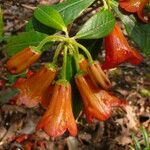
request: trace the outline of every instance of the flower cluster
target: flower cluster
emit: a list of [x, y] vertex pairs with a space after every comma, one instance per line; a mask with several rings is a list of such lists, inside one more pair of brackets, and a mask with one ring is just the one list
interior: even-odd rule
[[[38, 71], [31, 72], [31, 71], [28, 72], [25, 78], [21, 78], [17, 80], [13, 87], [18, 89], [19, 93], [13, 98], [13, 102], [18, 105], [24, 105], [27, 107], [34, 107], [41, 103], [46, 109], [46, 111], [39, 121], [36, 129], [42, 129], [49, 135], [54, 137], [62, 135], [64, 132], [68, 131], [73, 136], [77, 136], [77, 127], [72, 108], [72, 92], [71, 83], [68, 81], [66, 76], [67, 72], [67, 58], [68, 54], [72, 54], [76, 63], [76, 73], [74, 77], [76, 85], [81, 96], [83, 101], [83, 111], [88, 121], [92, 122], [94, 118], [100, 120], [98, 121], [103, 121], [109, 118], [111, 115], [114, 107], [121, 107], [125, 105], [125, 101], [120, 99], [116, 97], [109, 91], [111, 88], [111, 83], [106, 73], [107, 69], [113, 68], [124, 62], [128, 62], [135, 65], [140, 63], [143, 58], [136, 50], [130, 47], [122, 32], [121, 31], [120, 27], [116, 24], [113, 30], [105, 39], [106, 58], [104, 63], [102, 64], [97, 60], [93, 60], [89, 52], [85, 47], [78, 43], [73, 39], [66, 40], [59, 44], [57, 48], [52, 62], [44, 64]], [[30, 47], [23, 50], [9, 59], [6, 66], [9, 71], [14, 74], [20, 73], [24, 71], [28, 68], [40, 57], [41, 53], [35, 48]], [[57, 67], [57, 63], [58, 54], [63, 54], [63, 63], [61, 69]], [[79, 49], [84, 51], [87, 56], [87, 59], [80, 54]], [[59, 72], [58, 80], [54, 79]], [[55, 36], [54, 39], [58, 39]], [[65, 39], [63, 37], [61, 40]]]

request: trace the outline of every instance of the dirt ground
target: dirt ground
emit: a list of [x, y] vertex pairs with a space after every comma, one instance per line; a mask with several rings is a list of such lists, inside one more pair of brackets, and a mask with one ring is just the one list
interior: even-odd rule
[[[32, 144], [34, 150], [45, 150], [43, 149], [52, 150], [68, 150], [128, 150], [130, 145], [132, 144], [131, 131], [134, 131], [138, 138], [141, 139], [141, 134], [139, 126], [143, 125], [150, 133], [150, 96], [145, 91], [150, 91], [150, 59], [145, 57], [144, 61], [138, 66], [133, 66], [128, 64], [124, 64], [117, 68], [110, 71], [109, 75], [113, 84], [113, 88], [112, 89], [115, 94], [122, 99], [126, 99], [128, 101], [128, 105], [126, 106], [125, 110], [118, 110], [114, 112], [111, 118], [104, 122], [100, 122], [95, 120], [92, 124], [87, 124], [83, 115], [79, 120], [78, 129], [78, 133], [77, 137], [72, 137], [65, 133], [62, 137], [56, 138], [50, 138], [45, 132], [41, 131], [35, 131], [36, 125], [40, 117], [44, 113], [44, 109], [40, 107], [29, 109], [21, 107], [8, 104], [9, 98], [6, 97], [7, 93], [12, 90], [8, 87], [0, 87], [0, 131], [0, 150], [28, 150], [27, 147]], [[47, 0], [38, 1], [34, 0], [0, 0], [0, 5], [4, 12], [5, 29], [5, 35], [9, 35], [16, 34], [23, 31], [26, 24], [28, 20], [32, 15], [34, 8], [40, 3], [47, 3], [49, 4], [57, 1]], [[6, 78], [7, 74], [4, 64], [8, 58], [5, 52], [0, 51], [0, 77], [4, 79]], [[3, 47], [5, 43], [2, 43], [0, 46]], [[25, 140], [19, 140], [23, 138]], [[18, 137], [20, 139], [17, 141]]]

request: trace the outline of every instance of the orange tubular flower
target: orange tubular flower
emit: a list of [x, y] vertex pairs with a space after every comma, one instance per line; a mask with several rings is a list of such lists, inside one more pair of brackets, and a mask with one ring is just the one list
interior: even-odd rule
[[32, 74], [26, 79], [19, 79], [14, 85], [14, 87], [19, 89], [20, 93], [14, 97], [15, 102], [19, 105], [23, 104], [28, 107], [32, 107], [36, 106], [39, 102], [43, 101], [43, 98], [47, 96], [43, 95], [47, 93], [46, 92], [49, 87], [49, 86], [54, 78], [56, 74], [56, 70], [53, 68], [47, 65], [45, 65], [37, 72]]
[[144, 19], [144, 17], [143, 10], [145, 6], [148, 2], [148, 0], [120, 0], [119, 3], [120, 7], [129, 12], [136, 13], [137, 13], [138, 17], [144, 22], [146, 22], [148, 21]]
[[57, 82], [55, 85], [52, 97], [49, 104], [48, 108], [46, 112], [39, 122], [37, 126], [37, 129], [42, 129], [50, 136], [56, 137], [61, 135], [67, 130], [69, 131], [72, 136], [76, 136], [77, 132], [77, 128], [75, 120], [73, 114], [71, 104], [71, 86], [68, 82], [66, 83]]
[[87, 72], [88, 64], [88, 60], [84, 58], [82, 58], [81, 60], [80, 58], [79, 65], [80, 69], [83, 71]]
[[27, 47], [29, 48], [26, 48], [19, 52], [15, 55], [11, 57], [8, 61], [6, 65], [7, 69], [13, 74], [17, 74], [22, 72], [24, 71], [31, 66], [34, 62], [38, 60], [41, 55], [41, 53], [35, 50], [31, 47]]
[[140, 63], [143, 59], [143, 57], [134, 49], [130, 47], [120, 28], [117, 24], [116, 24], [113, 30], [105, 39], [105, 45], [106, 55], [104, 64], [102, 64], [102, 69], [108, 69], [113, 68], [124, 62], [128, 62], [134, 65], [136, 65]]
[[103, 121], [107, 119], [111, 116], [112, 111], [112, 107], [121, 106], [123, 105], [123, 102], [114, 96], [113, 96], [104, 90], [100, 89], [95, 86], [87, 75], [85, 75], [79, 74], [81, 75], [76, 75], [75, 80], [77, 86], [82, 97], [84, 105], [84, 110], [88, 120], [90, 122], [95, 118], [101, 121]]
[[102, 69], [100, 63], [97, 61], [95, 61], [95, 62], [89, 65], [87, 71], [88, 69], [88, 73], [91, 79], [95, 85], [99, 85], [103, 88], [105, 89], [109, 89], [111, 87], [111, 83], [107, 76]]

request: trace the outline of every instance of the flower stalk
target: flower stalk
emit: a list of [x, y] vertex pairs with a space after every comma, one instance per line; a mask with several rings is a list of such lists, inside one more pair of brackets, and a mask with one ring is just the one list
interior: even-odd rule
[[62, 69], [60, 75], [60, 79], [64, 80], [65, 82], [66, 78], [66, 73], [67, 69], [66, 71], [67, 63], [67, 53], [68, 49], [67, 46], [64, 46], [63, 57], [63, 62]]

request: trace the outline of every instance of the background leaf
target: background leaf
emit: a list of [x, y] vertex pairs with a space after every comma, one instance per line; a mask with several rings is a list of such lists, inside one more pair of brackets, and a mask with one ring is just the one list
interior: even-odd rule
[[1, 7], [0, 10], [0, 43], [2, 41], [3, 37], [3, 25], [4, 27], [3, 20], [3, 13]]
[[144, 24], [137, 22], [134, 16], [133, 15], [127, 16], [129, 15], [125, 15], [120, 12], [118, 8], [118, 3], [113, 1], [112, 6], [112, 7], [114, 11], [119, 17], [125, 26], [127, 32], [129, 37], [133, 40], [140, 49], [148, 56], [150, 56], [150, 24]]
[[91, 54], [93, 59], [97, 59], [99, 52], [100, 49], [102, 45], [103, 39], [102, 38], [100, 39], [93, 39], [79, 40], [79, 43], [86, 47], [88, 49]]
[[62, 16], [65, 23], [67, 25], [71, 23], [79, 16], [80, 16], [82, 12], [92, 4], [95, 0], [68, 0], [66, 1], [53, 6]]
[[109, 34], [112, 30], [115, 24], [115, 19], [111, 12], [110, 12], [107, 10], [101, 10], [101, 11], [97, 13], [93, 16], [87, 21], [76, 35], [77, 38], [82, 39], [96, 39], [104, 37]]
[[76, 73], [75, 61], [73, 55], [69, 54], [67, 57], [67, 75], [66, 73], [67, 77], [66, 75], [67, 80], [71, 83], [72, 91], [72, 101], [73, 111], [75, 118], [78, 116], [82, 108], [82, 102], [81, 97], [79, 93], [75, 84], [74, 77]]
[[7, 44], [5, 48], [6, 51], [9, 56], [11, 56], [18, 52], [24, 48], [30, 46], [34, 46], [38, 45], [39, 42], [47, 36], [48, 35], [39, 32], [33, 31], [29, 32], [23, 32], [16, 36], [12, 36], [6, 39]]
[[51, 7], [52, 6], [47, 7], [44, 7], [43, 5], [41, 5], [37, 7], [34, 13], [35, 18], [40, 22], [45, 25], [49, 27], [53, 27], [52, 28], [64, 31], [66, 31], [66, 27], [63, 20], [61, 16], [58, 12], [58, 11]]

